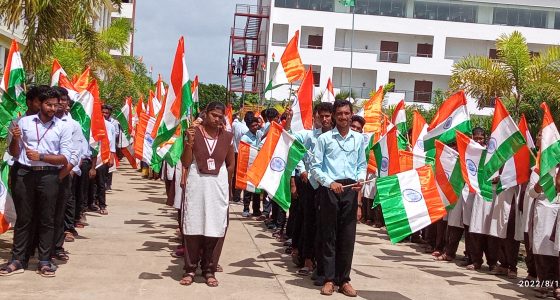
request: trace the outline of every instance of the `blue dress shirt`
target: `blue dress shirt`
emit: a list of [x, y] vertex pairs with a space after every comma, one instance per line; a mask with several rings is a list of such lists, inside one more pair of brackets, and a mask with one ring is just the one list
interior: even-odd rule
[[257, 130], [256, 134], [254, 134], [250, 131], [248, 131], [241, 137], [241, 141], [245, 142], [256, 148], [260, 148], [262, 136], [262, 132], [259, 130]]
[[329, 187], [331, 183], [337, 180], [348, 179], [357, 181], [366, 179], [367, 164], [365, 157], [365, 152], [362, 134], [349, 130], [348, 134], [343, 138], [336, 127], [330, 131], [318, 136], [316, 145], [313, 151], [314, 155], [311, 165], [311, 174], [322, 186]]

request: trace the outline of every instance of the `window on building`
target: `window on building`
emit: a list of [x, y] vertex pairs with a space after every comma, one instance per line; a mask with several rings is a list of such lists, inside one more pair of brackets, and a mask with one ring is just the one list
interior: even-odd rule
[[414, 92], [414, 96], [413, 100], [416, 102], [420, 102], [429, 103], [431, 102], [432, 88], [432, 82], [430, 81], [426, 81], [422, 80], [422, 81], [417, 80], [415, 81]]
[[431, 58], [433, 53], [433, 45], [424, 43], [425, 44], [417, 44], [417, 56], [420, 57], [427, 57]]
[[477, 6], [473, 5], [456, 4], [425, 1], [416, 1], [414, 7], [414, 18], [422, 19], [437, 20], [459, 22], [475, 23], [477, 20]]
[[284, 45], [288, 42], [289, 26], [286, 24], [273, 24], [272, 29], [272, 41], [273, 45]]
[[291, 8], [311, 10], [326, 11], [330, 11], [330, 12], [334, 11], [334, 0], [275, 0], [275, 7]]
[[320, 72], [319, 70], [315, 71], [314, 69], [313, 73], [313, 76], [314, 86], [319, 87], [320, 83]]
[[399, 44], [398, 42], [386, 41], [381, 41], [380, 46], [380, 52], [379, 61], [384, 62], [391, 62], [396, 63], [398, 60], [398, 48]]
[[554, 28], [556, 29], [560, 29], [560, 12], [556, 12], [555, 15], [555, 21]]
[[308, 37], [307, 44], [308, 48], [317, 49], [322, 49], [323, 37], [324, 36], [318, 35], [309, 35]]
[[488, 57], [491, 59], [498, 59], [497, 50], [495, 49], [489, 49], [489, 52]]
[[493, 13], [493, 24], [516, 26], [530, 27], [539, 28], [547, 28], [547, 13], [546, 11], [527, 9], [513, 8], [499, 7], [495, 7]]

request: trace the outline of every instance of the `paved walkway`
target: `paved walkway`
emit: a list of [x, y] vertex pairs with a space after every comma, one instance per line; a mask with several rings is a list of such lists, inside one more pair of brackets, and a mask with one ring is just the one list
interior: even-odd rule
[[[162, 182], [142, 180], [139, 173], [127, 168], [121, 168], [114, 177], [113, 191], [108, 194], [109, 216], [103, 216], [93, 213], [88, 214], [89, 226], [79, 231], [81, 235], [74, 243], [67, 243], [66, 247], [70, 254], [70, 261], [59, 268], [56, 278], [43, 278], [31, 271], [27, 271], [23, 274], [0, 279], [0, 299], [136, 299], [322, 299], [318, 288], [313, 286], [309, 278], [298, 277], [288, 255], [284, 254], [282, 245], [273, 239], [262, 223], [241, 217], [242, 207], [235, 204], [231, 206], [230, 225], [220, 263], [225, 272], [216, 274], [221, 287], [209, 289], [198, 276], [195, 284], [186, 288], [178, 283], [182, 274], [182, 260], [171, 258], [170, 254], [177, 244], [175, 211], [164, 205], [164, 188]], [[405, 243], [391, 246], [383, 230], [359, 225], [352, 274], [352, 283], [363, 299], [508, 299], [532, 298], [534, 293], [530, 288], [519, 288], [515, 280], [510, 281], [481, 272], [467, 271], [453, 263], [435, 262], [416, 245]], [[0, 236], [0, 262], [4, 263], [9, 256], [12, 236], [10, 232]], [[340, 293], [327, 299], [348, 299]]]

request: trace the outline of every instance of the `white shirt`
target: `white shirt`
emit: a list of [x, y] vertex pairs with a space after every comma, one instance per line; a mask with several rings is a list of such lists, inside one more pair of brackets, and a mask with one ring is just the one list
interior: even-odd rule
[[84, 148], [83, 144], [86, 143], [80, 124], [76, 121], [68, 114], [66, 114], [60, 118], [64, 125], [65, 126], [69, 126], [72, 132], [71, 158], [68, 162], [74, 166], [79, 166], [79, 163], [82, 156], [82, 152]]
[[233, 122], [232, 126], [234, 147], [234, 152], [238, 154], [238, 149], [241, 138], [245, 133], [249, 131], [248, 127], [246, 126], [245, 122], [242, 122], [237, 119], [236, 118]]
[[71, 161], [72, 137], [72, 130], [69, 126], [65, 126], [61, 120], [55, 117], [51, 120], [45, 123], [41, 122], [38, 114], [21, 118], [17, 123], [22, 132], [21, 142], [19, 146], [21, 150], [17, 160], [20, 164], [28, 166], [55, 166], [42, 161], [32, 161], [28, 159], [25, 151], [26, 147], [37, 151], [41, 154], [56, 155], [64, 155], [69, 163]]

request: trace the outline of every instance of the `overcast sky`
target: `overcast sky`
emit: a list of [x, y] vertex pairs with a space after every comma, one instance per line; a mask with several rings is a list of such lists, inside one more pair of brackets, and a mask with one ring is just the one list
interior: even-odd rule
[[257, 3], [253, 0], [206, 0], [202, 1], [188, 0], [136, 0], [134, 50], [134, 56], [141, 56], [148, 69], [152, 66], [153, 70], [152, 78], [157, 81], [157, 74], [161, 73], [165, 82], [169, 81], [170, 71], [178, 40], [182, 34], [185, 38], [186, 63], [192, 80], [198, 74], [200, 82], [226, 84], [226, 72], [228, 56], [229, 36], [233, 21], [236, 3]]

